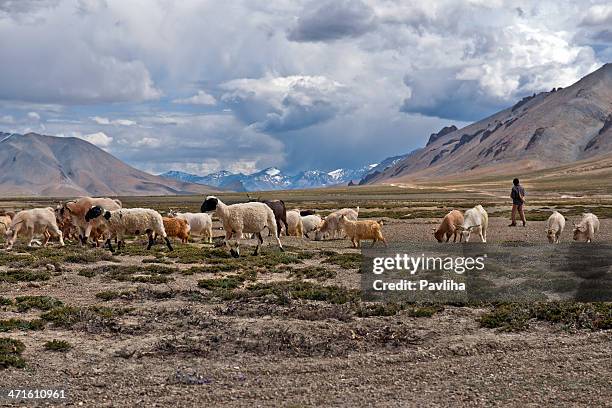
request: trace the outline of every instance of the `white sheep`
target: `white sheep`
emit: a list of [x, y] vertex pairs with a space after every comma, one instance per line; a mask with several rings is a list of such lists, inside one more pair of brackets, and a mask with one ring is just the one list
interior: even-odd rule
[[63, 236], [57, 225], [54, 209], [49, 207], [21, 211], [15, 215], [5, 233], [7, 244], [7, 249], [11, 249], [20, 233], [24, 234], [28, 243], [27, 245], [31, 247], [34, 234], [42, 234], [46, 238], [42, 246], [46, 246], [51, 236], [58, 237], [60, 245], [64, 246]]
[[301, 217], [303, 229], [303, 234], [307, 237], [310, 232], [316, 231], [317, 227], [323, 222], [321, 218], [317, 215], [312, 214], [314, 215], [309, 215], [303, 216]]
[[299, 210], [291, 210], [286, 212], [286, 218], [288, 227], [286, 233], [288, 236], [292, 236], [303, 237], [303, 225]]
[[[216, 215], [221, 221], [226, 234], [225, 241], [226, 246], [230, 247], [229, 240], [234, 236], [237, 240], [241, 239], [243, 233], [254, 233], [258, 239], [257, 247], [254, 254], [257, 255], [263, 242], [262, 231], [267, 227], [276, 240], [281, 251], [284, 251], [280, 240], [277, 233], [277, 227], [274, 213], [268, 205], [258, 202], [252, 202], [229, 205], [224, 204], [220, 199], [214, 196], [208, 196], [201, 206], [201, 212], [215, 211]], [[232, 256], [239, 257], [239, 248], [237, 244], [235, 249], [231, 249]]]
[[212, 220], [209, 214], [203, 213], [184, 213], [176, 212], [171, 210], [169, 213], [169, 217], [174, 217], [185, 220], [189, 225], [191, 229], [190, 231], [191, 235], [200, 235], [207, 239], [207, 243], [212, 243], [213, 237]]
[[162, 217], [156, 210], [139, 208], [108, 211], [99, 206], [94, 206], [89, 210], [85, 216], [87, 222], [96, 219], [101, 219], [105, 226], [108, 232], [105, 245], [113, 252], [111, 241], [112, 236], [118, 238], [118, 248], [125, 246], [124, 237], [130, 235], [140, 235], [146, 233], [149, 240], [147, 249], [150, 249], [155, 243], [154, 235], [163, 237], [169, 250], [173, 250], [172, 246], [167, 236], [164, 226]]
[[587, 214], [583, 214], [582, 218], [578, 224], [573, 223], [574, 228], [573, 235], [573, 239], [576, 241], [581, 241], [590, 242], [594, 239], [595, 235], [599, 230], [600, 224], [598, 217], [594, 214], [590, 213], [585, 213]]
[[560, 238], [564, 230], [566, 221], [563, 215], [556, 211], [554, 211], [550, 216], [547, 221], [546, 231], [547, 237], [550, 243], [560, 243]]
[[483, 243], [486, 243], [486, 236], [488, 224], [488, 215], [486, 211], [481, 205], [478, 205], [473, 208], [466, 211], [464, 215], [464, 221], [462, 226], [458, 227], [462, 235], [466, 237], [465, 242], [469, 242], [471, 232], [478, 232]]
[[316, 229], [315, 240], [319, 241], [325, 237], [328, 233], [332, 239], [338, 237], [342, 237], [343, 231], [339, 223], [339, 219], [343, 214], [349, 221], [356, 221], [358, 217], [359, 207], [355, 209], [346, 208], [338, 210], [328, 215], [323, 221]]

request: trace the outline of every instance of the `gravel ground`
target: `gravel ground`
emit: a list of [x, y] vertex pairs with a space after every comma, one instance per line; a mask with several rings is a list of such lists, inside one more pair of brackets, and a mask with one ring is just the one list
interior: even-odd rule
[[[131, 308], [127, 314], [116, 319], [115, 324], [106, 326], [91, 321], [70, 329], [50, 326], [41, 331], [14, 331], [0, 334], [24, 342], [27, 368], [0, 370], [0, 388], [66, 387], [71, 399], [65, 405], [84, 406], [308, 406], [549, 406], [611, 406], [612, 396], [612, 331], [577, 330], [543, 322], [532, 322], [525, 331], [507, 333], [480, 327], [477, 320], [486, 309], [449, 306], [430, 317], [412, 317], [404, 311], [393, 316], [360, 318], [347, 314], [346, 304], [297, 300], [284, 305], [244, 300], [210, 302], [194, 300], [183, 294], [197, 289], [198, 276], [176, 276], [174, 281], [160, 285], [109, 281], [100, 277], [88, 278], [77, 274], [83, 265], [66, 265], [66, 271], [44, 283], [0, 284], [0, 296], [48, 295], [74, 306], [100, 305]], [[527, 227], [507, 228], [508, 220], [492, 217], [488, 234], [489, 242], [518, 241], [545, 243], [544, 222], [530, 222]], [[434, 219], [400, 220], [387, 219], [383, 230], [390, 242], [430, 239]], [[103, 302], [94, 295], [103, 290], [137, 289], [183, 293], [167, 299], [155, 299], [145, 296]], [[310, 251], [333, 250], [344, 253], [354, 252], [346, 240], [315, 242], [283, 237], [284, 245]], [[337, 274], [324, 283], [357, 290], [360, 281], [357, 271], [326, 264]], [[74, 347], [66, 353], [45, 351], [43, 344], [50, 339], [68, 340]], [[0, 306], [0, 318], [34, 319], [41, 313], [37, 311], [21, 313]], [[612, 242], [612, 220], [605, 219], [598, 240]], [[122, 257], [122, 264], [142, 265], [142, 256]], [[259, 273], [257, 280], [270, 281], [281, 279], [275, 273]], [[305, 267], [316, 266], [319, 261], [307, 259]], [[1, 406], [10, 406], [7, 400], [0, 399]], [[571, 239], [567, 230], [563, 239]]]

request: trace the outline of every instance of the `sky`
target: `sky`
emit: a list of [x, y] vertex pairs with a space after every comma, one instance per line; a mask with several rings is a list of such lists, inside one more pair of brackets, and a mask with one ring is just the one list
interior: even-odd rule
[[612, 4], [606, 1], [516, 1], [482, 0], [451, 1], [339, 0], [296, 1], [225, 0], [0, 0], [0, 131], [81, 137], [140, 169], [157, 174], [171, 169], [203, 174], [221, 170], [250, 173], [274, 165], [291, 174], [303, 170], [361, 166], [423, 146], [431, 133], [451, 124], [461, 127], [515, 103], [523, 96], [561, 86], [566, 87], [612, 59]]

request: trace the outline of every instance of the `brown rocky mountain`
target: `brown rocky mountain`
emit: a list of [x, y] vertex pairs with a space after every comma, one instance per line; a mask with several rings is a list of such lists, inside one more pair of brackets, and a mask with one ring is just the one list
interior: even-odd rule
[[0, 133], [0, 195], [13, 197], [18, 196], [52, 196], [56, 197], [89, 195], [97, 196], [140, 195], [161, 195], [205, 193], [213, 190], [207, 186], [171, 180], [149, 174], [131, 167], [103, 150], [88, 142], [77, 138], [47, 136], [31, 133], [24, 135]]
[[493, 174], [520, 174], [531, 171], [556, 167], [597, 156], [612, 154], [612, 64], [608, 63], [569, 87], [556, 89], [526, 97], [511, 107], [461, 129], [446, 127], [439, 132], [432, 134], [426, 146], [415, 151], [402, 160], [370, 180], [367, 184], [385, 182], [406, 182], [461, 175], [474, 176]]

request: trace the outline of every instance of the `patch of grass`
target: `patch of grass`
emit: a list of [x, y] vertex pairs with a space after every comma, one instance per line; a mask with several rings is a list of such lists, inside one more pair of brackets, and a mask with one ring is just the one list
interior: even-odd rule
[[0, 332], [7, 332], [15, 330], [25, 331], [32, 330], [36, 331], [44, 329], [45, 323], [43, 320], [39, 319], [29, 320], [25, 320], [12, 318], [5, 320], [0, 320]]
[[79, 277], [80, 276], [83, 276], [88, 278], [92, 278], [95, 277], [96, 274], [94, 270], [90, 268], [88, 269], [83, 269], [78, 272]]
[[174, 278], [162, 275], [138, 275], [140, 276], [135, 276], [130, 279], [132, 282], [139, 283], [158, 284], [162, 284], [167, 283], [173, 280], [174, 280]]
[[227, 264], [219, 263], [219, 264], [203, 266], [193, 266], [188, 269], [181, 271], [181, 274], [186, 275], [191, 275], [199, 273], [206, 273], [212, 274], [235, 271], [239, 269], [236, 264], [232, 263]]
[[417, 306], [415, 307], [411, 307], [407, 309], [407, 314], [412, 317], [431, 317], [435, 314], [445, 309], [441, 306]]
[[53, 309], [41, 315], [41, 319], [51, 322], [59, 327], [63, 327], [70, 328], [74, 324], [79, 321], [83, 318], [83, 311], [80, 307], [66, 306], [62, 306]]
[[56, 327], [71, 328], [79, 323], [93, 324], [104, 327], [110, 325], [113, 319], [121, 316], [127, 313], [128, 309], [122, 308], [112, 308], [100, 306], [92, 306], [85, 308], [70, 306], [61, 306], [44, 313], [41, 315], [41, 319], [53, 323]]
[[5, 297], [0, 296], [0, 306], [11, 306], [13, 303], [14, 302], [10, 299]]
[[290, 271], [290, 275], [298, 279], [314, 279], [318, 281], [324, 281], [336, 277], [337, 273], [334, 271], [321, 266], [314, 266], [316, 267], [295, 268]]
[[6, 369], [11, 367], [20, 368], [24, 368], [26, 364], [25, 365], [25, 361], [20, 355], [25, 351], [25, 347], [24, 343], [18, 340], [13, 339], [9, 338], [0, 338], [0, 369]]
[[0, 282], [12, 283], [23, 282], [46, 281], [50, 279], [50, 273], [43, 271], [36, 271], [28, 269], [13, 269], [5, 272], [0, 272]]
[[18, 312], [24, 312], [28, 311], [32, 309], [37, 309], [43, 311], [47, 311], [55, 307], [62, 306], [63, 302], [59, 300], [52, 297], [46, 296], [21, 296], [16, 298], [16, 304]]
[[598, 330], [604, 330], [612, 328], [612, 303], [545, 302], [538, 303], [528, 304], [507, 303], [495, 305], [493, 309], [480, 317], [479, 322], [482, 327], [495, 328], [501, 331], [513, 331], [524, 330], [528, 328], [530, 320], [540, 320], [562, 325], [568, 328]]
[[90, 276], [103, 275], [109, 279], [124, 282], [150, 283], [155, 284], [166, 283], [174, 279], [168, 275], [178, 271], [179, 269], [165, 266], [151, 264], [146, 266], [126, 265], [107, 265], [91, 268], [83, 272], [85, 276]]
[[203, 279], [198, 281], [198, 287], [203, 288], [209, 290], [217, 290], [221, 289], [228, 290], [235, 289], [239, 287], [244, 283], [245, 279], [242, 275], [232, 275], [221, 278], [211, 279]]
[[280, 282], [258, 283], [237, 291], [220, 293], [225, 299], [234, 299], [265, 298], [271, 296], [275, 299], [275, 303], [281, 304], [285, 304], [292, 299], [298, 299], [328, 302], [334, 304], [341, 304], [358, 301], [360, 296], [360, 291], [336, 286], [325, 286], [315, 283], [299, 281], [284, 281]]
[[29, 255], [14, 255], [0, 261], [0, 264], [6, 264], [14, 268], [26, 268], [24, 267], [34, 268], [44, 266], [47, 264], [53, 264], [57, 267], [67, 263], [74, 263], [83, 264], [92, 263], [100, 261], [117, 261], [109, 252], [100, 248], [93, 249], [67, 246], [60, 250], [51, 247], [43, 248], [38, 248], [34, 247], [25, 249]]
[[337, 253], [333, 253], [323, 260], [323, 263], [329, 263], [340, 266], [345, 269], [359, 269], [361, 265], [362, 261], [362, 255], [359, 253], [342, 253], [344, 254]]
[[72, 346], [69, 342], [62, 340], [54, 340], [56, 339], [49, 341], [44, 344], [45, 349], [50, 351], [65, 352], [66, 352], [72, 348]]
[[398, 303], [377, 303], [373, 304], [360, 304], [356, 307], [355, 314], [359, 317], [386, 316], [393, 316], [403, 309], [403, 305]]

